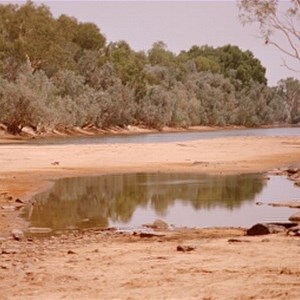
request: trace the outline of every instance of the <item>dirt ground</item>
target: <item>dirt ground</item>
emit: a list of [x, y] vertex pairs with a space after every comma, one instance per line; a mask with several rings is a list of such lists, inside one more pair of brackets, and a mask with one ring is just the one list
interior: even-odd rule
[[[63, 145], [30, 146], [18, 143], [11, 145], [0, 144], [0, 299], [300, 299], [300, 238], [288, 236], [284, 233], [253, 237], [245, 236], [245, 230], [240, 228], [219, 228], [197, 229], [189, 228], [160, 232], [158, 236], [142, 238], [139, 234], [131, 235], [113, 231], [93, 230], [53, 238], [41, 239], [22, 238], [18, 241], [11, 236], [11, 229], [23, 229], [26, 224], [18, 215], [20, 203], [16, 202], [16, 197], [25, 202], [29, 201], [31, 196], [52, 184], [50, 180], [70, 176], [143, 171], [217, 173], [241, 173], [264, 172], [283, 167], [300, 167], [300, 137], [231, 137], [178, 143], [148, 144]], [[192, 251], [177, 251], [186, 249]]]

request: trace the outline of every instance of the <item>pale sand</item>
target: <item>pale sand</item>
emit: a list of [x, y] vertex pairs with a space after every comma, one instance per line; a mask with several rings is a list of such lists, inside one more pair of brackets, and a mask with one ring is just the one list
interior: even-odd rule
[[[218, 229], [200, 230], [187, 229], [182, 231], [167, 232], [165, 237], [146, 240], [135, 236], [120, 237], [104, 233], [92, 232], [75, 237], [71, 236], [41, 242], [15, 241], [10, 239], [0, 240], [2, 251], [0, 258], [0, 299], [263, 299], [300, 299], [300, 239], [282, 234], [260, 237], [244, 237], [244, 230], [232, 229]], [[77, 145], [52, 146], [0, 145], [0, 193], [7, 193], [26, 201], [33, 194], [49, 186], [49, 180], [67, 176], [144, 171], [218, 173], [239, 173], [264, 172], [279, 167], [300, 166], [300, 137], [238, 137], [175, 143], [155, 144]], [[24, 225], [15, 212], [7, 212], [1, 209], [0, 222], [1, 228], [0, 235], [5, 237], [11, 229]], [[195, 251], [184, 253], [175, 250], [178, 244], [190, 245], [196, 247]], [[245, 242], [227, 242], [232, 236]], [[0, 205], [14, 204], [2, 198]], [[76, 254], [66, 254], [70, 249]]]

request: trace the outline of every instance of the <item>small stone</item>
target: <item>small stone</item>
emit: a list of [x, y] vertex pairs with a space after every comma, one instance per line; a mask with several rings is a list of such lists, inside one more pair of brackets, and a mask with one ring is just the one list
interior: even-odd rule
[[1, 254], [6, 255], [15, 254], [19, 253], [15, 250], [11, 249], [2, 249], [1, 252]]
[[18, 241], [22, 240], [24, 238], [24, 234], [22, 230], [17, 229], [13, 229], [11, 233], [12, 233], [13, 238]]
[[18, 198], [14, 201], [17, 203], [19, 203], [24, 204], [24, 200], [23, 202], [22, 200]]
[[161, 234], [155, 233], [142, 232], [138, 235], [142, 238], [146, 238], [157, 237], [162, 237], [165, 235]]
[[177, 247], [177, 251], [186, 252], [192, 251], [195, 250], [195, 247], [191, 246], [179, 245]]
[[236, 243], [243, 242], [241, 240], [237, 239], [228, 239], [228, 242], [231, 243]]
[[297, 168], [291, 168], [287, 169], [287, 171], [288, 175], [293, 175], [299, 172], [299, 169]]
[[72, 250], [68, 250], [67, 254], [75, 254], [77, 253]]
[[8, 265], [0, 265], [0, 268], [5, 270], [9, 269]]

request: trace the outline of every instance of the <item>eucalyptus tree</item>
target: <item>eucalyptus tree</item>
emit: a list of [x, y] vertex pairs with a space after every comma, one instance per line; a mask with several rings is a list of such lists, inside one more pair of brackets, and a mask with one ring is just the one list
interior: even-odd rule
[[233, 124], [236, 116], [235, 111], [237, 103], [235, 97], [235, 89], [231, 82], [222, 75], [220, 74], [215, 74], [208, 72], [198, 72], [190, 75], [187, 79], [185, 84], [189, 90], [192, 90], [196, 98], [200, 102], [199, 109], [199, 117], [200, 121], [199, 124], [206, 125], [220, 125]]
[[300, 34], [299, 30], [300, 24], [300, 1], [298, 0], [281, 1], [277, 0], [239, 0], [238, 5], [240, 12], [240, 20], [245, 25], [257, 24], [259, 29], [260, 38], [262, 38], [265, 44], [273, 46], [286, 56], [284, 57], [291, 59], [291, 65], [284, 60], [284, 64], [290, 69], [300, 71], [300, 54], [299, 50], [300, 40]]
[[148, 59], [150, 64], [153, 65], [159, 65], [167, 67], [171, 67], [175, 62], [175, 56], [172, 52], [167, 49], [167, 45], [162, 41], [158, 41], [153, 44], [151, 49], [148, 50]]
[[174, 103], [174, 99], [171, 97], [171, 93], [166, 89], [163, 86], [157, 85], [153, 86], [149, 86], [147, 89], [147, 92], [143, 99], [142, 98], [137, 109], [136, 117], [140, 123], [153, 128], [161, 129], [165, 126], [170, 124], [172, 117]]
[[49, 81], [47, 77], [42, 71], [34, 72], [29, 62], [19, 68], [17, 77], [15, 81], [9, 81], [2, 78], [0, 86], [1, 91], [0, 94], [0, 121], [4, 123], [7, 127], [8, 132], [15, 134], [20, 133], [25, 126], [30, 126], [36, 129], [43, 123], [45, 123], [45, 119], [48, 114], [48, 104], [54, 96], [55, 90]]
[[109, 60], [112, 64], [118, 76], [122, 81], [122, 83], [127, 85], [134, 86], [136, 82], [140, 79], [144, 66], [146, 63], [146, 57], [144, 53], [140, 52], [136, 52], [132, 50], [127, 42], [123, 41], [118, 42], [109, 44], [106, 51], [109, 58]]
[[263, 84], [254, 83], [250, 86], [246, 87], [242, 90], [237, 93], [238, 105], [237, 119], [236, 123], [240, 125], [249, 126], [257, 126], [278, 123], [282, 120], [283, 116], [284, 110], [282, 99], [277, 93], [276, 89], [268, 87]]
[[53, 17], [48, 7], [42, 4], [36, 5], [32, 1], [28, 1], [22, 5], [0, 5], [0, 57], [2, 60], [1, 68], [7, 78], [12, 79], [16, 78], [16, 69], [27, 60], [28, 58], [34, 71], [42, 68], [50, 77], [58, 70], [67, 69], [76, 70], [76, 62], [78, 58], [84, 50], [98, 50], [104, 47], [106, 41], [100, 30], [95, 24], [78, 22], [76, 19], [62, 15], [57, 20]]
[[300, 83], [297, 79], [289, 77], [290, 78], [280, 80], [277, 87], [278, 89], [278, 93], [282, 98], [283, 103], [284, 107], [285, 115], [284, 121], [290, 124], [300, 123]]

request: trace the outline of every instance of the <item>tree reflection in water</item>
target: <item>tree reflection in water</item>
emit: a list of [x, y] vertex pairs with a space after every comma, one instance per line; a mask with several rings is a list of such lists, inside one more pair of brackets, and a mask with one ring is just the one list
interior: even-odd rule
[[128, 223], [136, 209], [140, 207], [153, 209], [158, 216], [164, 216], [169, 208], [178, 201], [190, 205], [192, 210], [209, 210], [220, 207], [230, 210], [240, 207], [244, 202], [253, 200], [258, 193], [262, 191], [265, 182], [260, 175], [211, 176], [207, 175], [191, 174], [138, 173], [132, 174], [109, 175], [94, 177], [67, 178], [56, 181], [53, 188], [34, 197], [34, 207], [25, 211], [25, 216], [34, 227], [51, 227], [54, 231], [76, 226], [81, 228], [98, 226], [107, 227], [109, 222]]

